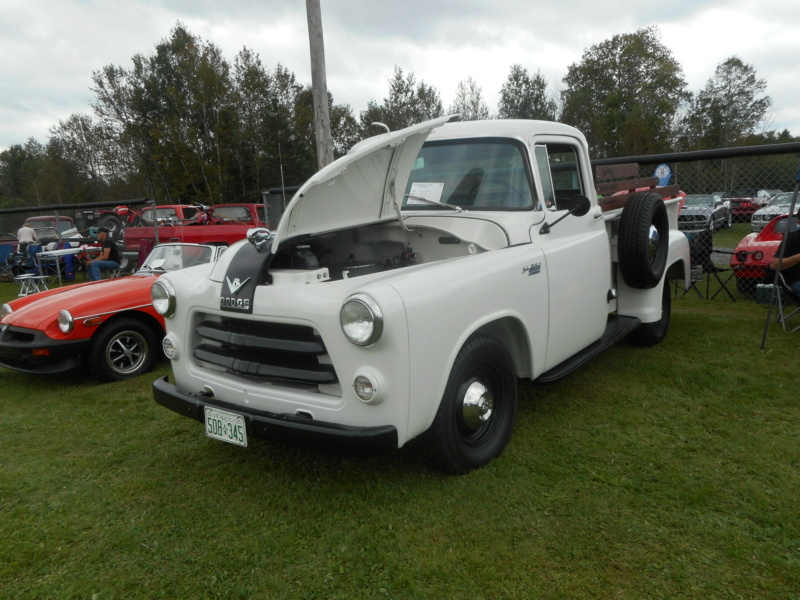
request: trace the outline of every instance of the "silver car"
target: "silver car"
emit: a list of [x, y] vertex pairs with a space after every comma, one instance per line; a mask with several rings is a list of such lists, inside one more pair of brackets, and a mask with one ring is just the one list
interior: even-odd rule
[[691, 194], [686, 197], [678, 217], [678, 226], [680, 230], [691, 230], [708, 229], [712, 232], [720, 228], [730, 228], [732, 223], [732, 215], [729, 204], [720, 197], [710, 194]]
[[793, 192], [784, 192], [776, 195], [770, 200], [768, 204], [754, 213], [751, 218], [752, 232], [760, 232], [772, 219], [780, 215], [788, 214], [791, 207]]

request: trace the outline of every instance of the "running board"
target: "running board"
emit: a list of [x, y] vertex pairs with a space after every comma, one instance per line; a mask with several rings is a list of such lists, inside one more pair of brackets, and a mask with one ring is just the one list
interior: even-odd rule
[[552, 383], [575, 371], [601, 352], [619, 341], [640, 325], [640, 320], [635, 317], [631, 317], [615, 315], [610, 315], [608, 320], [606, 329], [602, 337], [576, 354], [539, 376], [535, 381], [539, 383]]

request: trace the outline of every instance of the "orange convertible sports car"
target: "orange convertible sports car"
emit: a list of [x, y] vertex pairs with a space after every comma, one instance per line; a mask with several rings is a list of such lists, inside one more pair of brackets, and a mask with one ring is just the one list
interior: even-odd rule
[[152, 307], [150, 289], [155, 279], [162, 273], [214, 262], [226, 248], [199, 244], [166, 244], [156, 246], [138, 271], [130, 276], [57, 288], [23, 297], [3, 305], [0, 314], [0, 366], [31, 373], [58, 373], [82, 366], [102, 381], [112, 381], [130, 378], [150, 370], [161, 353], [160, 341], [164, 333], [164, 319]]

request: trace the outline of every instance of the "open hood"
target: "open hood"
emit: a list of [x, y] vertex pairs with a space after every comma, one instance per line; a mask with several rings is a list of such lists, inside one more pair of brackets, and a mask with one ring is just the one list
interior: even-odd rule
[[364, 140], [358, 144], [346, 155], [319, 171], [301, 186], [287, 207], [276, 231], [272, 246], [273, 254], [285, 239], [301, 235], [336, 230], [352, 226], [396, 219], [407, 181], [419, 151], [431, 131], [449, 121], [455, 115], [451, 115]]

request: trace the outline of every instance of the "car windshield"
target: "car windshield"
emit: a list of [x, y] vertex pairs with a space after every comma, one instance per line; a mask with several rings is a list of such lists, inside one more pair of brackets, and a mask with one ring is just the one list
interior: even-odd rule
[[776, 222], [774, 227], [774, 231], [781, 234], [786, 232], [788, 226], [790, 225], [790, 232], [795, 232], [799, 230], [800, 226], [798, 223], [797, 217], [785, 217]]
[[684, 207], [690, 206], [703, 207], [714, 207], [714, 199], [712, 195], [687, 195], [684, 203]]
[[139, 271], [174, 271], [211, 262], [213, 258], [213, 249], [206, 246], [199, 246], [175, 244], [156, 246], [141, 267]]
[[721, 196], [725, 199], [732, 198], [755, 198], [760, 190], [750, 189], [745, 189], [743, 190], [735, 190], [727, 192]]
[[777, 195], [773, 198], [769, 202], [768, 206], [787, 206], [791, 205], [793, 193], [783, 193]]
[[444, 204], [468, 209], [499, 210], [530, 208], [534, 206], [526, 159], [520, 147], [514, 143], [493, 140], [489, 141], [465, 141], [441, 143], [432, 142], [424, 146], [417, 157], [408, 182], [403, 200], [403, 208], [416, 210], [441, 209], [436, 203]]

